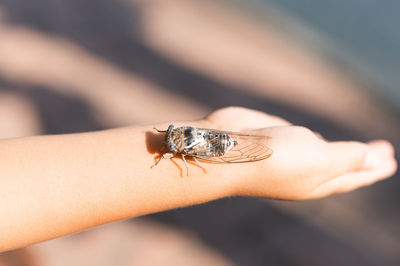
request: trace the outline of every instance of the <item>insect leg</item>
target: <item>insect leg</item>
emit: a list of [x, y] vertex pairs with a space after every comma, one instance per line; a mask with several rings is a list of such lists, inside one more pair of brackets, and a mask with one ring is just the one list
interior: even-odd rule
[[181, 155], [184, 162], [186, 168], [187, 176], [189, 176], [189, 173], [187, 163], [185, 157], [186, 156], [182, 153]]
[[204, 172], [204, 173], [208, 173], [207, 172], [203, 165], [198, 161], [196, 157], [193, 157], [196, 162], [199, 166], [200, 167], [200, 169], [201, 167]]
[[193, 157], [197, 164], [202, 168], [204, 168], [202, 164], [198, 161], [196, 157]]
[[173, 157], [175, 155], [172, 153], [164, 153], [157, 161], [153, 166], [150, 167], [152, 168], [158, 164], [162, 159], [168, 159]]

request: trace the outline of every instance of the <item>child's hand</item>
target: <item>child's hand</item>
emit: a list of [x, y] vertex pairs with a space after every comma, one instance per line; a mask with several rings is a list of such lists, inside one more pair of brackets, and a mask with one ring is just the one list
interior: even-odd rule
[[269, 146], [273, 151], [272, 157], [262, 161], [234, 166], [235, 172], [239, 174], [239, 178], [233, 179], [236, 183], [234, 194], [241, 195], [274, 198], [290, 200], [300, 200], [324, 197], [332, 194], [346, 192], [368, 185], [389, 177], [395, 173], [397, 167], [393, 147], [389, 142], [382, 140], [365, 143], [351, 141], [329, 142], [306, 128], [292, 125], [283, 119], [257, 111], [236, 107], [229, 107], [214, 112], [200, 122], [207, 127], [225, 130], [236, 131], [253, 130], [270, 137]]

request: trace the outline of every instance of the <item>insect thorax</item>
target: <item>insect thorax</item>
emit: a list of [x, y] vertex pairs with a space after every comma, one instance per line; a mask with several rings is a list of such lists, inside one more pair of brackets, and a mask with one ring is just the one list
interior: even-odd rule
[[181, 136], [180, 129], [181, 128], [174, 128], [174, 125], [170, 124], [168, 128], [165, 137], [165, 141], [169, 150], [174, 153], [181, 152], [177, 149], [182, 146], [181, 145], [180, 134]]
[[236, 142], [227, 134], [223, 132], [217, 131], [213, 131], [205, 129], [201, 129], [192, 127], [184, 127], [174, 128], [173, 125], [170, 125], [167, 131], [166, 137], [166, 141], [167, 145], [170, 150], [175, 153], [182, 153], [194, 156], [206, 156], [215, 157], [223, 155], [236, 145]]

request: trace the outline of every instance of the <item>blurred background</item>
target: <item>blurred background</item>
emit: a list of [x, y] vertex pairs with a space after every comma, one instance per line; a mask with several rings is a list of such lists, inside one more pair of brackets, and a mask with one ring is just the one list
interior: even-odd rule
[[[297, 1], [279, 0], [205, 0], [201, 1], [181, 0], [0, 0], [0, 138], [89, 131], [138, 124], [199, 118], [221, 106], [238, 105], [258, 109], [284, 118], [296, 124], [307, 126], [332, 140], [351, 139], [366, 141], [377, 138], [387, 138], [400, 150], [399, 120], [400, 102], [400, 37], [398, 12], [400, 5], [399, 1], [345, 0], [328, 1], [308, 0]], [[400, 183], [397, 176], [378, 184], [346, 194], [308, 202], [287, 202], [259, 199], [233, 198], [101, 226], [84, 232], [0, 254], [0, 266], [57, 265], [250, 265], [400, 265], [400, 216], [398, 204]]]

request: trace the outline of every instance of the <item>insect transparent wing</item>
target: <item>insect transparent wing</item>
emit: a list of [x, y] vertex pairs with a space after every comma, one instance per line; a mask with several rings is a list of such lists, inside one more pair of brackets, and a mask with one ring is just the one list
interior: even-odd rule
[[249, 133], [243, 133], [224, 131], [211, 130], [209, 129], [203, 129], [208, 131], [211, 133], [215, 133], [222, 132], [228, 134], [237, 144], [226, 153], [222, 156], [217, 157], [199, 156], [194, 156], [201, 159], [215, 162], [228, 163], [239, 163], [257, 161], [265, 159], [271, 156], [273, 152], [267, 145], [267, 143], [270, 138], [266, 136], [253, 134]]

